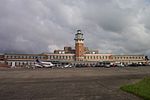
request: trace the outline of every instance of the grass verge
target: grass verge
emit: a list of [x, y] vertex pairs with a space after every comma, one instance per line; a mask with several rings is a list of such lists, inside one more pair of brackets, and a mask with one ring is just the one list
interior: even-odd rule
[[148, 78], [145, 78], [139, 82], [134, 84], [129, 85], [125, 85], [120, 88], [122, 90], [136, 95], [143, 98], [145, 100], [150, 100], [150, 77], [146, 77]]

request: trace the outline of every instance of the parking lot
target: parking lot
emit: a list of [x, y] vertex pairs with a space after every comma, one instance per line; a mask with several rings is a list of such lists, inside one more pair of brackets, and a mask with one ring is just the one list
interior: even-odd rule
[[126, 93], [120, 90], [119, 87], [125, 84], [134, 83], [138, 81], [142, 78], [148, 76], [150, 76], [150, 67], [146, 66], [142, 67], [142, 66], [139, 67], [124, 67], [98, 68], [100, 67], [94, 68], [65, 68], [59, 69], [61, 68], [45, 68], [29, 69], [25, 69], [15, 68], [17, 69], [0, 68], [0, 100], [139, 100], [141, 99], [131, 94]]

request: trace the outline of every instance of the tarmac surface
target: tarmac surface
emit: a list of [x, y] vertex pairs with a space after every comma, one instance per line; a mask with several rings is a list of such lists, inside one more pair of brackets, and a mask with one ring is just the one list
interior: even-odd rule
[[138, 67], [108, 68], [77, 68], [53, 69], [22, 69], [18, 68], [14, 69], [4, 68], [0, 68], [0, 100], [140, 100], [142, 99], [131, 94], [124, 92], [119, 89], [121, 85], [134, 83], [147, 76], [150, 76], [150, 66], [146, 66], [148, 67]]

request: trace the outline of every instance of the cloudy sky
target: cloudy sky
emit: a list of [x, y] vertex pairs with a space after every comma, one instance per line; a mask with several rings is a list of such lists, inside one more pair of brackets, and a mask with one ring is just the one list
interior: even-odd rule
[[51, 52], [55, 49], [63, 49], [64, 46], [74, 46], [74, 35], [78, 29], [81, 29], [84, 34], [85, 41], [85, 45], [92, 49], [98, 49], [102, 53], [125, 54], [143, 54], [150, 55], [150, 4], [149, 0], [0, 0], [0, 52], [9, 52], [14, 53], [12, 52], [23, 53], [34, 53]]

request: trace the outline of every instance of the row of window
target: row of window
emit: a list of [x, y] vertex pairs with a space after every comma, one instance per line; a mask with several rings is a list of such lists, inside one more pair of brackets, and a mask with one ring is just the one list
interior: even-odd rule
[[47, 59], [69, 59], [67, 60], [71, 59], [74, 59], [74, 56], [60, 56], [52, 55], [47, 57], [49, 58]]
[[[48, 59], [74, 59], [74, 56], [60, 56], [50, 55], [52, 56], [48, 56]], [[84, 59], [110, 59], [110, 56], [85, 56]]]
[[[4, 58], [13, 59], [36, 59], [36, 58], [40, 59], [44, 59], [47, 57], [43, 56], [28, 56], [30, 55], [27, 56], [23, 55], [25, 56], [17, 55], [8, 55]], [[57, 55], [59, 56], [55, 55], [50, 55], [49, 54], [48, 59], [69, 59], [67, 60], [72, 59], [74, 59], [74, 56], [63, 56]], [[120, 56], [121, 57], [117, 56], [119, 57], [114, 57], [112, 58], [116, 60], [117, 59], [144, 59], [144, 57], [142, 56], [128, 56], [124, 57]], [[110, 59], [113, 57], [109, 56], [85, 56], [84, 59]]]
[[129, 56], [125, 57], [114, 57], [114, 59], [144, 59], [144, 57], [142, 56]]
[[84, 59], [110, 59], [112, 57], [108, 56], [85, 56]]
[[[34, 65], [36, 63], [34, 62], [26, 62], [16, 61], [15, 63], [15, 67], [16, 66], [29, 65]], [[11, 61], [10, 61], [8, 61], [8, 65], [10, 65], [11, 67], [12, 63]]]
[[13, 59], [35, 59], [37, 58], [42, 59], [46, 57], [42, 56], [27, 56], [15, 55], [8, 55], [4, 58]]

